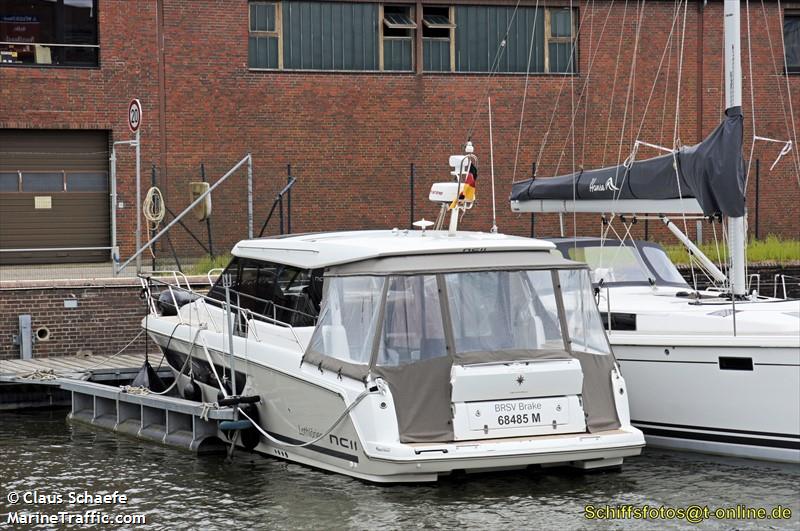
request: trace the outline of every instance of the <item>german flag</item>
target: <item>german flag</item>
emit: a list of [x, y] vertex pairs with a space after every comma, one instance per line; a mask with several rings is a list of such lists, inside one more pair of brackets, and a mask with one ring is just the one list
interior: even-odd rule
[[[459, 195], [458, 200], [469, 202], [475, 201], [476, 193], [476, 184], [478, 176], [478, 171], [474, 161], [470, 166], [468, 174], [462, 186], [461, 192]], [[454, 209], [457, 205], [457, 200], [455, 200], [450, 204], [450, 209]]]

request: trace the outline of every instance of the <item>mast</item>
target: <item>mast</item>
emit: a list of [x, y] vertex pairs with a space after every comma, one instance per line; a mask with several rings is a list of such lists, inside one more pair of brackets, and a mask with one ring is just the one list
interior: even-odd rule
[[[733, 110], [741, 113], [742, 99], [741, 40], [740, 11], [740, 0], [724, 0], [724, 30], [725, 92], [726, 114]], [[746, 243], [745, 224], [745, 216], [739, 217], [728, 217], [728, 241], [730, 261], [729, 277], [732, 295], [737, 296], [746, 295], [745, 260], [745, 247]]]

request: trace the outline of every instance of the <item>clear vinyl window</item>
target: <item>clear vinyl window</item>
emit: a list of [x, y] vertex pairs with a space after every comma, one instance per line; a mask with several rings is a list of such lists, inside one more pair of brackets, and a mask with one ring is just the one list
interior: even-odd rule
[[370, 363], [375, 331], [377, 327], [385, 279], [381, 277], [365, 276], [333, 277], [327, 280], [326, 302], [310, 343], [311, 349], [327, 356], [351, 363], [365, 365]]
[[557, 349], [564, 350], [564, 342], [560, 327], [551, 274], [549, 271], [490, 271], [445, 275], [449, 307], [453, 326], [456, 353]]
[[379, 346], [377, 365], [388, 366], [397, 366], [447, 355], [437, 279], [434, 275], [418, 275], [414, 276], [396, 276], [390, 278]]
[[592, 285], [588, 271], [581, 269], [559, 271], [559, 276], [568, 330], [573, 350], [595, 354], [611, 354], [610, 349], [599, 312], [594, 299]]

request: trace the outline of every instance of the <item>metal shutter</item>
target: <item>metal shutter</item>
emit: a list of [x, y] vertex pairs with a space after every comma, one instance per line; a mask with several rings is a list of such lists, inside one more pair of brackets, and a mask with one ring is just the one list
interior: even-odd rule
[[108, 159], [109, 133], [104, 131], [46, 130], [28, 130], [0, 129], [0, 264], [66, 263], [107, 261], [110, 255], [110, 250], [15, 251], [9, 249], [75, 248], [110, 247], [109, 163]]

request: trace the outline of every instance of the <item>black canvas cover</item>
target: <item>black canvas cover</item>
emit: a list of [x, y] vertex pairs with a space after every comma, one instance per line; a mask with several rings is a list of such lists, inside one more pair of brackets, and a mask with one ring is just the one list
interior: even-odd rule
[[[695, 198], [706, 215], [722, 214], [731, 217], [741, 217], [745, 213], [743, 145], [743, 118], [740, 106], [727, 109], [725, 119], [707, 138], [697, 145], [680, 148], [678, 153], [633, 162], [629, 169], [622, 165], [585, 171], [549, 178], [535, 178], [515, 183], [512, 188], [511, 201], [556, 199], [554, 200], [572, 200], [574, 192], [576, 200], [634, 199], [661, 200], [687, 198]], [[676, 177], [675, 160], [678, 165], [680, 183]]]

